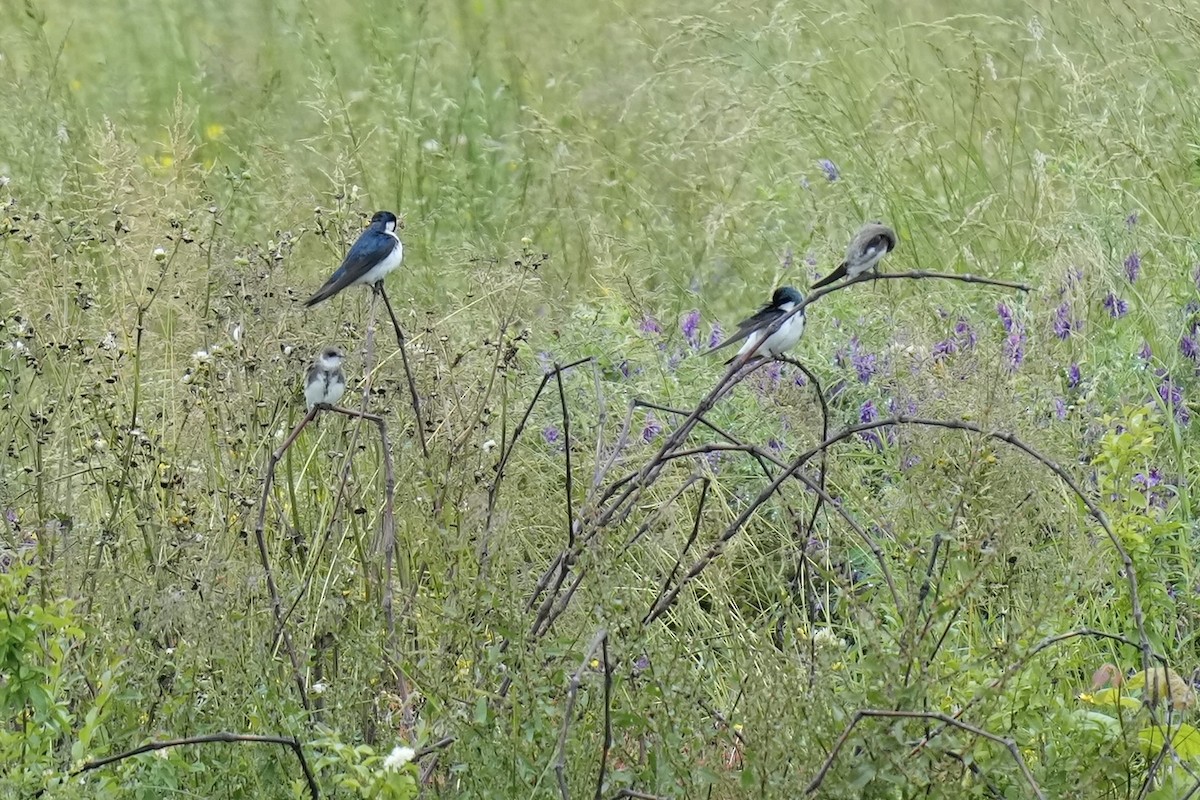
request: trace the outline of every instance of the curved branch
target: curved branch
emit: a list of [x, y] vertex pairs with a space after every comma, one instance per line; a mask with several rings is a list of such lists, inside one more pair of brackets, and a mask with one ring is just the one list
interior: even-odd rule
[[837, 740], [825, 761], [814, 777], [805, 788], [804, 794], [810, 794], [818, 789], [846, 743], [851, 733], [858, 723], [867, 718], [896, 718], [930, 720], [940, 721], [947, 725], [954, 726], [974, 735], [991, 741], [1004, 747], [1009, 753], [1036, 797], [1040, 800], [1045, 800], [1045, 796], [1020, 752], [1014, 740], [1002, 737], [939, 712], [901, 711], [870, 709], [858, 710]]
[[124, 752], [85, 763], [79, 768], [70, 773], [71, 777], [141, 754], [184, 745], [210, 743], [233, 743], [244, 742], [277, 744], [290, 748], [296, 755], [302, 767], [311, 797], [315, 800], [319, 798], [320, 792], [314, 775], [303, 753], [300, 742], [296, 738], [258, 735], [223, 733], [213, 734], [148, 743]]
[[966, 431], [1004, 442], [1021, 451], [1048, 469], [1078, 497], [1090, 514], [1102, 527], [1121, 558], [1131, 597], [1131, 612], [1137, 629], [1142, 655], [1143, 669], [1148, 669], [1152, 658], [1151, 646], [1146, 632], [1137, 581], [1131, 557], [1120, 541], [1103, 511], [1085, 494], [1074, 479], [1057, 463], [1011, 434], [986, 431], [980, 426], [965, 421], [929, 419], [901, 415], [849, 427], [798, 457], [771, 482], [738, 516], [726, 529], [706, 554], [692, 566], [672, 592], [657, 604], [648, 619], [655, 618], [668, 608], [684, 585], [702, 571], [707, 564], [719, 555], [721, 547], [739, 531], [756, 511], [776, 492], [782, 484], [812, 458], [833, 445], [859, 433], [885, 427], [908, 425]]

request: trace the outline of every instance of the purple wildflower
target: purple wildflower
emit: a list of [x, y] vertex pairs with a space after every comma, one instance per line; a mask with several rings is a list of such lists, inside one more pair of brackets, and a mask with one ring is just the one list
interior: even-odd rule
[[626, 380], [631, 376], [631, 368], [627, 358], [619, 363], [617, 369]]
[[781, 266], [783, 270], [790, 271], [794, 263], [794, 254], [790, 245], [786, 248], [781, 260]]
[[[878, 418], [878, 413], [872, 401], [868, 400], [861, 405], [859, 416], [860, 422], [865, 424], [873, 422]], [[860, 432], [860, 437], [875, 450], [882, 450], [883, 445], [876, 429]]]
[[782, 362], [774, 361], [766, 366], [765, 373], [768, 385], [772, 388], [777, 387], [780, 381], [782, 373]]
[[804, 373], [797, 371], [795, 376], [792, 382], [798, 387], [803, 387], [807, 385], [807, 379]]
[[901, 462], [901, 469], [905, 471], [912, 469], [920, 463], [920, 459], [919, 456], [909, 454], [904, 456]]
[[1131, 284], [1137, 280], [1141, 267], [1140, 252], [1134, 251], [1124, 260], [1124, 270], [1127, 278]]
[[818, 262], [817, 258], [814, 252], [810, 250], [806, 252], [805, 263], [811, 267], [817, 266]]
[[681, 323], [681, 331], [689, 345], [694, 350], [698, 349], [700, 345], [699, 326], [701, 314], [699, 310], [692, 310], [685, 315]]
[[1104, 307], [1109, 311], [1111, 317], [1116, 318], [1122, 317], [1128, 313], [1128, 302], [1118, 297], [1111, 291], [1107, 293], [1103, 303]]
[[1021, 365], [1023, 361], [1025, 353], [1026, 335], [1023, 330], [1017, 327], [1009, 335], [1006, 339], [1003, 348], [1004, 355], [1008, 362], [1008, 372], [1015, 373]]
[[834, 182], [838, 180], [840, 176], [837, 166], [829, 159], [821, 159], [818, 163], [825, 175], [827, 181]]
[[1183, 356], [1194, 362], [1200, 362], [1200, 348], [1194, 336], [1185, 335], [1181, 337], [1179, 344], [1179, 350]]
[[1074, 325], [1070, 317], [1070, 308], [1068, 302], [1064, 302], [1057, 307], [1055, 318], [1053, 325], [1053, 330], [1056, 337], [1061, 340], [1065, 340], [1069, 338]]
[[652, 417], [648, 417], [647, 421], [643, 429], [641, 437], [644, 443], [650, 443], [662, 433], [663, 427]]
[[1081, 372], [1078, 363], [1073, 363], [1067, 368], [1068, 388], [1072, 389], [1077, 388], [1081, 382]]
[[667, 362], [667, 367], [670, 372], [674, 373], [677, 369], [680, 362], [682, 361], [683, 353], [676, 351], [669, 356]]
[[977, 341], [977, 337], [971, 325], [965, 320], [961, 318], [955, 324], [954, 331], [960, 346], [964, 349], [973, 349]]
[[1139, 358], [1145, 361], [1149, 361], [1153, 355], [1149, 344], [1144, 340], [1137, 354]]
[[1064, 400], [1056, 397], [1054, 400], [1055, 415], [1058, 420], [1065, 420], [1067, 416], [1067, 406]]
[[935, 344], [932, 351], [932, 356], [934, 363], [940, 363], [950, 356], [957, 352], [958, 347], [954, 340], [948, 339]]
[[784, 450], [784, 446], [783, 442], [772, 437], [767, 443], [769, 449], [777, 454], [781, 454]]
[[1176, 422], [1182, 426], [1187, 426], [1190, 422], [1190, 413], [1183, 396], [1182, 388], [1167, 376], [1158, 388], [1158, 395], [1162, 402], [1173, 410]]
[[1011, 333], [1015, 324], [1011, 309], [1003, 302], [997, 303], [996, 310], [998, 315], [1006, 332]]
[[873, 354], [860, 352], [851, 356], [851, 360], [859, 380], [863, 384], [869, 383], [871, 378], [876, 373], [877, 357]]
[[561, 437], [561, 433], [557, 427], [553, 425], [547, 425], [543, 430], [543, 438], [548, 445], [555, 445], [559, 443]]
[[1132, 228], [1137, 225], [1138, 221], [1138, 214], [1136, 211], [1132, 211], [1127, 217], [1125, 221], [1127, 228]]
[[714, 323], [710, 326], [709, 345], [710, 349], [714, 348], [721, 344], [723, 335], [721, 327], [718, 323]]
[[1160, 469], [1155, 468], [1151, 468], [1148, 473], [1137, 473], [1132, 479], [1134, 483], [1139, 485], [1143, 488], [1147, 489], [1156, 487], [1162, 483], [1163, 479]]
[[660, 324], [651, 316], [648, 315], [643, 317], [639, 327], [641, 332], [651, 334], [660, 334], [662, 331]]

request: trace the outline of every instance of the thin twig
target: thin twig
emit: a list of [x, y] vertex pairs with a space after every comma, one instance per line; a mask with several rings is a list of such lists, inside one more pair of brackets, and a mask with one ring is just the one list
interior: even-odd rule
[[613, 732], [611, 712], [612, 674], [612, 666], [609, 659], [607, 635], [602, 641], [601, 650], [602, 665], [604, 670], [604, 738], [601, 755], [601, 760], [595, 796], [595, 800], [600, 800], [605, 780], [609, 755], [613, 742]]
[[572, 444], [570, 434], [570, 419], [562, 377], [562, 371], [556, 363], [554, 371], [556, 380], [562, 415], [564, 442], [565, 466], [565, 483], [568, 547], [574, 547], [575, 539], [573, 503], [573, 484], [571, 458]]
[[557, 755], [554, 766], [558, 787], [562, 800], [569, 800], [569, 792], [565, 775], [566, 761], [566, 741], [583, 673], [597, 651], [607, 641], [607, 631], [601, 628], [595, 635], [588, 647], [576, 671], [572, 674], [568, 687], [566, 707], [557, 745]]
[[323, 408], [319, 405], [312, 407], [279, 448], [272, 453], [267, 464], [255, 528], [255, 536], [272, 604], [272, 609], [276, 625], [276, 636], [282, 640], [292, 665], [294, 679], [296, 683], [303, 709], [309, 710], [310, 706], [302, 669], [283, 615], [282, 604], [272, 568], [264, 531], [266, 510], [275, 471], [278, 462], [295, 441], [301, 432], [317, 415]]
[[425, 459], [429, 457], [423, 418], [421, 413], [419, 396], [417, 390], [414, 376], [409, 364], [406, 349], [406, 339], [389, 299], [382, 281], [376, 285], [379, 294], [381, 295], [392, 322], [407, 379], [419, 442]]
[[[663, 582], [660, 592], [660, 596], [672, 582], [682, 563], [682, 560], [698, 537], [703, 512], [711, 481], [707, 477], [703, 479], [701, 493], [696, 511], [692, 530], [672, 569]], [[650, 616], [653, 612], [654, 605], [643, 619], [643, 624], [647, 624], [650, 620]]]
[[560, 366], [556, 366], [551, 370], [543, 374], [542, 379], [513, 433], [512, 437], [504, 448], [499, 462], [496, 468], [496, 474], [489, 487], [488, 494], [488, 507], [486, 529], [490, 529], [501, 483], [504, 476], [504, 472], [520, 435], [523, 431], [539, 398], [552, 377], [563, 371], [593, 360], [591, 356]]

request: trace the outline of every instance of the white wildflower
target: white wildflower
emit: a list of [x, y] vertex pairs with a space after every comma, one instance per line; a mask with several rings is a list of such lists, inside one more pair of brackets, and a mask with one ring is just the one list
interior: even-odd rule
[[493, 439], [489, 439], [480, 446], [484, 452], [489, 452], [496, 447], [497, 442]]
[[401, 745], [397, 745], [385, 759], [383, 763], [383, 770], [397, 771], [401, 769], [407, 764], [415, 759], [416, 754], [413, 748]]
[[160, 262], [164, 261], [166, 257], [166, 250], [162, 247], [156, 247], [153, 252], [153, 257], [155, 261]]

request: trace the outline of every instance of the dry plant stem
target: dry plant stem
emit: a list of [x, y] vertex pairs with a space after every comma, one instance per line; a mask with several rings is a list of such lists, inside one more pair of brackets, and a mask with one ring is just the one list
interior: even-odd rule
[[627, 798], [634, 800], [663, 800], [660, 796], [629, 789], [621, 789], [615, 794], [611, 800], [624, 800]]
[[[777, 359], [800, 369], [812, 384], [820, 405], [822, 417], [821, 442], [829, 438], [829, 418], [827, 401], [821, 385], [815, 374], [799, 361], [785, 355], [780, 355]], [[819, 469], [819, 484], [822, 490], [826, 489], [827, 458], [827, 452], [822, 451]], [[824, 497], [819, 496], [813, 508], [808, 525], [808, 531], [810, 535], [814, 527], [816, 519], [825, 501]]]
[[[619, 557], [625, 555], [631, 547], [645, 535], [653, 525], [659, 521], [663, 515], [685, 491], [698, 481], [704, 479], [699, 475], [693, 474], [686, 479], [668, 498], [657, 506], [646, 520], [642, 523], [634, 534], [625, 544], [617, 555]], [[707, 481], [705, 488], [707, 490]]]
[[310, 796], [315, 800], [320, 796], [319, 788], [314, 775], [303, 753], [300, 742], [296, 738], [256, 735], [224, 733], [211, 734], [149, 743], [115, 755], [87, 762], [70, 774], [71, 777], [141, 754], [186, 745], [212, 743], [236, 743], [243, 742], [276, 744], [290, 748], [295, 753], [303, 770]]
[[[741, 447], [746, 446], [744, 442], [726, 430], [714, 424], [704, 416], [699, 416], [696, 421], [701, 425], [717, 434], [731, 444]], [[753, 455], [768, 479], [773, 478], [773, 474], [770, 470], [768, 463], [773, 463], [777, 466], [784, 467], [785, 463], [754, 447]], [[691, 412], [641, 400], [634, 400], [637, 406], [651, 409], [687, 418]]]
[[571, 453], [570, 419], [565, 394], [562, 377], [562, 370], [555, 364], [554, 369], [561, 409], [564, 440], [565, 470], [566, 518], [566, 527], [569, 547], [574, 547], [575, 540], [573, 502], [573, 491]]
[[613, 742], [613, 733], [611, 711], [612, 667], [610, 663], [607, 642], [607, 636], [605, 636], [601, 645], [601, 655], [604, 672], [604, 738], [595, 796], [595, 800], [600, 800], [606, 774], [608, 758]]
[[588, 647], [578, 668], [572, 675], [568, 686], [567, 701], [557, 745], [557, 754], [554, 766], [558, 787], [562, 800], [569, 800], [569, 792], [565, 776], [566, 758], [566, 741], [583, 673], [596, 653], [607, 640], [607, 631], [602, 628], [596, 633]]
[[[659, 596], [666, 592], [678, 571], [684, 558], [698, 537], [703, 512], [708, 493], [710, 482], [709, 478], [704, 478], [703, 483], [692, 530], [672, 569], [661, 585]], [[651, 610], [642, 620], [643, 625], [647, 624], [654, 607], [653, 605]]]
[[423, 456], [428, 459], [429, 455], [423, 418], [421, 412], [419, 395], [417, 391], [416, 384], [407, 356], [406, 347], [406, 340], [382, 281], [376, 284], [375, 288], [383, 300], [392, 323], [401, 355], [409, 390], [415, 421], [415, 425]]
[[269, 458], [264, 479], [255, 528], [255, 535], [271, 601], [276, 625], [276, 638], [282, 640], [290, 659], [302, 706], [306, 710], [310, 710], [310, 706], [303, 674], [282, 610], [282, 605], [270, 561], [269, 552], [265, 539], [264, 527], [266, 510], [271, 487], [277, 463], [292, 445], [301, 432], [315, 417], [321, 410], [321, 406], [313, 406], [285, 441]]
[[599, 364], [594, 359], [591, 364], [593, 376], [594, 388], [598, 411], [597, 417], [596, 444], [593, 479], [588, 494], [588, 500], [597, 489], [602, 479], [601, 456], [603, 444], [604, 432], [607, 420], [607, 404], [602, 390]]
[[1045, 800], [1045, 796], [1014, 741], [995, 734], [938, 712], [902, 711], [871, 709], [859, 709], [855, 714], [835, 743], [824, 763], [804, 790], [804, 794], [811, 794], [818, 789], [858, 723], [867, 718], [910, 719], [939, 721], [995, 743], [1005, 748], [1010, 754], [1036, 798]]
[[[390, 653], [395, 660], [398, 650], [396, 632], [392, 580], [395, 551], [395, 476], [391, 445], [385, 421], [381, 416], [369, 413], [364, 410], [357, 411], [335, 406], [327, 410], [354, 418], [359, 418], [372, 423], [378, 428], [385, 474], [385, 496], [379, 537], [375, 552], [383, 551], [385, 565], [382, 592], [382, 605], [386, 621]], [[405, 720], [411, 724], [406, 681], [401, 671], [397, 692], [405, 709]]]

